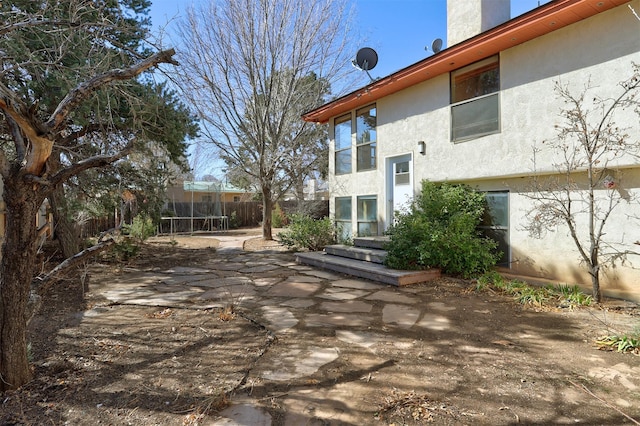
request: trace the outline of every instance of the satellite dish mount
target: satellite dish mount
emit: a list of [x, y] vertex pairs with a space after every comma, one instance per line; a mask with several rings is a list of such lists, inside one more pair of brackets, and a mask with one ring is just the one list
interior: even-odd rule
[[[443, 40], [439, 38], [437, 38], [432, 42], [431, 47], [432, 52], [435, 54], [439, 53], [442, 49], [443, 44]], [[425, 46], [425, 51], [429, 51], [430, 50], [429, 46]]]
[[359, 49], [356, 55], [356, 59], [352, 61], [352, 64], [359, 69], [365, 71], [373, 83], [374, 80], [369, 73], [369, 70], [372, 70], [377, 64], [378, 60], [378, 56], [374, 49], [367, 47]]

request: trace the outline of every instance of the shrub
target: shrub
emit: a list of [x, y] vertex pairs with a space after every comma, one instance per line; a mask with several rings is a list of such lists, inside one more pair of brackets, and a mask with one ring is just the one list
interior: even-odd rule
[[480, 235], [478, 229], [486, 206], [484, 195], [465, 185], [437, 184], [423, 180], [421, 192], [410, 206], [407, 213], [398, 213], [396, 223], [389, 228], [390, 241], [385, 248], [388, 252], [385, 264], [394, 269], [422, 269], [434, 267], [439, 268], [446, 273], [470, 277], [483, 274], [494, 266], [499, 258], [496, 242]]
[[137, 256], [141, 249], [139, 245], [132, 238], [128, 237], [124, 237], [113, 246], [113, 252], [117, 260], [122, 261], [127, 261]]
[[273, 211], [272, 212], [272, 226], [276, 228], [281, 228], [287, 225], [288, 220], [286, 215], [282, 209], [281, 208], [279, 203], [276, 203], [276, 204]]
[[312, 251], [318, 251], [335, 241], [335, 230], [332, 222], [329, 218], [325, 218], [316, 220], [308, 216], [295, 214], [290, 217], [290, 226], [284, 231], [279, 233], [278, 237], [283, 244], [290, 248], [295, 247], [308, 249]]
[[229, 222], [228, 224], [230, 229], [235, 229], [239, 228], [240, 224], [239, 225], [239, 220], [237, 216], [237, 212], [235, 211], [233, 211], [230, 216], [229, 218]]
[[128, 236], [132, 239], [139, 243], [143, 242], [156, 233], [156, 229], [154, 224], [151, 218], [145, 215], [137, 215], [133, 220], [132, 224], [128, 225], [126, 224], [122, 226], [122, 233]]

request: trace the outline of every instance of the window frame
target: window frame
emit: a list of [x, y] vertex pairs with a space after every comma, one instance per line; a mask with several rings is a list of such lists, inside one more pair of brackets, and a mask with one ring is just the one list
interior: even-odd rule
[[[352, 232], [353, 201], [351, 196], [346, 196], [342, 197], [334, 197], [334, 221], [337, 231], [338, 235], [345, 241], [351, 238]], [[348, 209], [338, 209], [339, 202], [348, 202]], [[344, 217], [338, 215], [338, 212], [344, 212], [348, 212], [348, 218]]]
[[[378, 215], [378, 197], [374, 194], [369, 195], [362, 195], [356, 197], [356, 211], [357, 231], [357, 235], [361, 237], [368, 236], [374, 236], [378, 235], [379, 226]], [[370, 214], [365, 215], [363, 210], [367, 210], [360, 207], [365, 205], [360, 202], [367, 200], [374, 200], [375, 204], [375, 210], [373, 213], [373, 218], [370, 217]], [[369, 232], [361, 232], [361, 225], [369, 227], [372, 225], [370, 224], [376, 224], [373, 231], [369, 230]]]
[[[485, 196], [486, 208], [481, 224], [478, 227], [484, 236], [493, 240], [499, 244], [499, 248], [503, 253], [502, 258], [498, 260], [498, 266], [509, 268], [511, 267], [511, 220], [510, 216], [511, 210], [511, 194], [509, 190], [497, 190], [495, 191], [482, 191]], [[492, 215], [492, 206], [496, 205], [498, 200], [503, 202], [503, 208], [504, 217], [499, 217]], [[488, 197], [493, 197], [494, 201], [489, 201]]]
[[[355, 128], [356, 144], [356, 172], [375, 170], [377, 169], [377, 105], [374, 103], [358, 109], [355, 112]], [[360, 121], [359, 117], [365, 117], [364, 113], [369, 113], [368, 115], [375, 118], [375, 122], [373, 126], [373, 133], [369, 133], [369, 139], [365, 141], [359, 137], [361, 136], [360, 128]], [[371, 128], [367, 128], [362, 131], [363, 136]], [[360, 166], [364, 163], [368, 163], [367, 166]], [[367, 153], [368, 150], [368, 155], [361, 155], [361, 153]], [[373, 110], [373, 115], [369, 114]], [[373, 138], [370, 137], [373, 134]]]
[[[352, 173], [353, 168], [352, 163], [353, 130], [353, 123], [352, 114], [348, 113], [334, 119], [334, 171], [335, 175], [339, 175]], [[346, 146], [338, 145], [338, 133], [336, 130], [340, 124], [346, 123], [349, 122], [349, 142]], [[348, 161], [344, 161], [345, 168], [344, 170], [338, 167], [339, 161], [339, 157], [343, 156], [348, 157]]]
[[[450, 140], [455, 143], [462, 142], [482, 137], [491, 134], [500, 133], [501, 129], [501, 108], [499, 95], [501, 90], [500, 67], [500, 55], [495, 55], [451, 72], [450, 75]], [[480, 88], [482, 93], [468, 97], [462, 96], [456, 92], [456, 81], [460, 81], [461, 77], [467, 76], [470, 77], [480, 76], [484, 73], [492, 70], [497, 70], [497, 81], [494, 87], [489, 86], [487, 92]], [[484, 127], [483, 120], [469, 122], [466, 126], [458, 124], [456, 127], [456, 115], [460, 117], [460, 111], [466, 110], [469, 111], [469, 107], [477, 107], [482, 106], [481, 110], [485, 111], [489, 111], [493, 109], [495, 104], [495, 120], [492, 116], [490, 121], [484, 120]], [[473, 128], [477, 127], [481, 128], [490, 126], [489, 129], [457, 137], [458, 131], [467, 127]], [[481, 83], [477, 81], [477, 86]], [[457, 115], [455, 111], [459, 111]], [[495, 121], [495, 125], [491, 124]]]

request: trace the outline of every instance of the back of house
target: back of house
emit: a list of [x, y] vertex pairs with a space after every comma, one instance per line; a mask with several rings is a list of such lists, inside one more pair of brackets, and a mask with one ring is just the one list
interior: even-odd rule
[[[485, 225], [486, 234], [498, 241], [503, 255], [499, 265], [504, 272], [589, 286], [590, 280], [568, 227], [548, 221], [544, 234], [532, 234], [532, 214], [544, 199], [539, 184], [559, 181], [565, 164], [578, 160], [566, 157], [573, 149], [563, 150], [559, 138], [571, 124], [561, 112], [571, 107], [558, 89], [578, 97], [585, 93], [592, 98], [583, 100], [595, 123], [603, 113], [595, 100], [613, 98], [625, 89], [620, 85], [634, 74], [634, 64], [640, 64], [640, 20], [635, 12], [640, 10], [640, 0], [554, 0], [511, 20], [508, 0], [448, 0], [447, 47], [423, 60], [304, 114], [304, 120], [330, 125], [330, 213], [345, 236], [381, 235], [393, 222], [394, 217], [419, 191], [421, 181], [465, 183], [485, 193], [490, 212]], [[640, 227], [633, 221], [640, 216], [640, 162], [633, 152], [619, 154], [594, 166], [604, 182], [594, 190], [600, 212], [608, 209], [607, 200], [617, 200], [606, 221], [602, 245], [620, 252], [640, 251]], [[604, 269], [603, 288], [605, 295], [640, 300], [640, 256], [628, 255], [627, 263]], [[584, 201], [587, 166], [573, 164], [570, 181], [575, 183], [572, 197], [577, 229], [587, 230], [577, 237], [588, 246], [588, 217]], [[614, 115], [615, 124], [626, 136], [625, 143], [640, 144], [638, 110], [620, 108]], [[562, 191], [549, 191], [550, 197], [564, 197]]]

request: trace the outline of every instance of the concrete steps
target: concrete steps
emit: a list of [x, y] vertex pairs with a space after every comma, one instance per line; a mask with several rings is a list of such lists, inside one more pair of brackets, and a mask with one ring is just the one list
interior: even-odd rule
[[359, 247], [343, 245], [334, 245], [325, 247], [325, 253], [330, 255], [337, 256], [370, 262], [379, 264], [383, 264], [386, 256], [386, 251], [379, 249], [375, 249], [364, 247]]
[[440, 271], [436, 269], [427, 270], [409, 271], [388, 269], [383, 264], [386, 253], [382, 248], [387, 241], [387, 237], [354, 238], [354, 246], [338, 245], [327, 246], [324, 252], [305, 252], [296, 254], [297, 262], [354, 276], [397, 286], [402, 286], [429, 281], [440, 277]]

